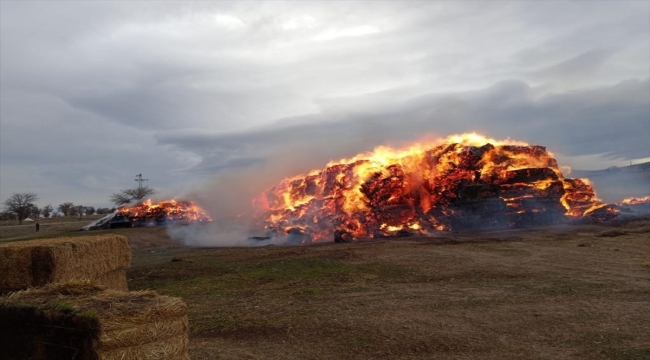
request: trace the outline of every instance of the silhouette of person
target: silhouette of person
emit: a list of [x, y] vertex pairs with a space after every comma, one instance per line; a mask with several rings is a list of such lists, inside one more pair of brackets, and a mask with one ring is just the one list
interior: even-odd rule
[[38, 221], [37, 221], [35, 225], [36, 232], [39, 232], [40, 230], [40, 225]]

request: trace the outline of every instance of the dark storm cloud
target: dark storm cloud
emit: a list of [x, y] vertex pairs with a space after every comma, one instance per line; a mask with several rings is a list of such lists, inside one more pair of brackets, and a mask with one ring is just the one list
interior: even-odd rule
[[[258, 163], [273, 156], [279, 156], [286, 147], [299, 145], [314, 156], [314, 166], [322, 165], [326, 161], [369, 150], [376, 146], [390, 142], [397, 143], [419, 138], [424, 134], [441, 135], [478, 130], [495, 138], [507, 133], [512, 138], [546, 146], [551, 150], [570, 156], [607, 153], [611, 157], [630, 159], [646, 157], [650, 154], [650, 82], [645, 80], [623, 82], [613, 86], [549, 95], [536, 99], [531, 96], [532, 91], [526, 83], [519, 81], [503, 82], [478, 92], [422, 96], [395, 105], [392, 109], [375, 112], [370, 108], [356, 113], [350, 117], [332, 115], [326, 123], [320, 114], [303, 118], [301, 124], [286, 127], [281, 124], [254, 131], [231, 134], [187, 134], [176, 136], [170, 133], [157, 135], [158, 142], [198, 153], [205, 157], [200, 166], [205, 169], [206, 163], [215, 162], [214, 170], [220, 171], [226, 168]], [[249, 161], [252, 155], [256, 161]]]

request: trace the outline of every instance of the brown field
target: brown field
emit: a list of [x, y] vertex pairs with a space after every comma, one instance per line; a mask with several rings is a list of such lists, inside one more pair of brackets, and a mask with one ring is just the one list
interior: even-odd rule
[[11, 240], [30, 237], [39, 237], [56, 235], [68, 231], [75, 231], [94, 220], [99, 219], [106, 215], [92, 215], [90, 216], [83, 216], [81, 221], [77, 216], [67, 217], [60, 217], [44, 219], [39, 219], [40, 230], [37, 234], [35, 231], [35, 222], [31, 222], [23, 221], [22, 225], [19, 225], [17, 220], [0, 221], [0, 241], [7, 240]]
[[391, 239], [359, 243], [285, 247], [233, 248], [187, 248], [169, 239], [164, 228], [123, 229], [110, 231], [128, 236], [133, 250], [133, 265], [127, 272], [131, 290], [154, 289], [161, 294], [181, 297], [187, 302], [190, 325], [190, 354], [193, 359], [629, 359], [650, 359], [650, 218], [603, 225], [551, 227], [495, 232], [448, 234], [444, 237]]

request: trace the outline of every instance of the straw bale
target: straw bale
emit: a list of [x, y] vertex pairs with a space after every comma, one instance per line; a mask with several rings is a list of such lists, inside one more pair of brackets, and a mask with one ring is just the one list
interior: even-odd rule
[[0, 279], [0, 292], [20, 290], [32, 287], [42, 286], [49, 283], [67, 281], [81, 278], [96, 279], [112, 271], [129, 267], [131, 260], [131, 252], [126, 237], [112, 234], [97, 236], [67, 237], [0, 244], [0, 271], [3, 275]]
[[101, 275], [96, 278], [91, 280], [91, 282], [98, 285], [102, 285], [109, 289], [125, 291], [128, 291], [128, 286], [126, 277], [126, 273], [124, 269], [117, 269]]
[[58, 358], [72, 357], [90, 359], [187, 359], [188, 337], [187, 307], [180, 299], [159, 295], [154, 291], [125, 292], [106, 289], [89, 281], [78, 281], [69, 283], [54, 283], [41, 288], [19, 291], [0, 299], [0, 323], [9, 325], [0, 327], [0, 338], [7, 336], [9, 347], [5, 353], [11, 358], [47, 358], [43, 354], [57, 354]]
[[3, 274], [0, 278], [0, 291], [23, 289], [31, 285], [33, 281], [31, 267], [32, 269], [31, 252], [32, 249], [28, 248], [11, 248], [0, 245], [0, 274]]
[[188, 352], [188, 344], [189, 342], [187, 334], [170, 338], [137, 346], [129, 347], [125, 348], [99, 352], [99, 358], [103, 360], [114, 360], [131, 359], [135, 360], [172, 359], [189, 359]]
[[144, 343], [171, 338], [179, 334], [184, 334], [188, 332], [189, 325], [186, 317], [180, 317], [170, 320], [154, 323], [149, 323], [142, 325], [130, 325], [120, 328], [114, 328], [102, 326], [100, 338], [100, 351], [105, 352], [110, 350], [131, 347]]

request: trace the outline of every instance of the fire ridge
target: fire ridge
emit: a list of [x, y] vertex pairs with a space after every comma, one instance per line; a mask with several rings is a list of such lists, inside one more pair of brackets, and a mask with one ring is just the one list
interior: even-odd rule
[[199, 206], [190, 201], [167, 200], [154, 203], [149, 199], [139, 204], [134, 206], [118, 208], [117, 213], [129, 219], [135, 226], [152, 225], [156, 225], [168, 223], [180, 223], [178, 224], [197, 222], [208, 222], [212, 221], [211, 217], [204, 212]]
[[545, 147], [517, 141], [489, 139], [475, 133], [454, 135], [426, 144], [416, 144], [405, 149], [377, 148], [372, 152], [330, 163], [322, 170], [313, 170], [307, 174], [291, 177], [268, 189], [252, 201], [259, 222], [271, 235], [283, 233], [299, 235], [303, 241], [350, 241], [355, 239], [426, 233], [464, 229], [509, 228], [581, 220], [604, 221], [615, 217], [618, 210], [599, 201], [589, 180], [565, 178], [552, 154]]

